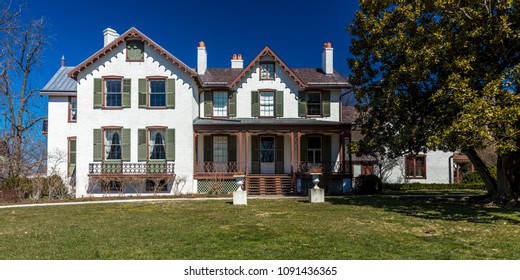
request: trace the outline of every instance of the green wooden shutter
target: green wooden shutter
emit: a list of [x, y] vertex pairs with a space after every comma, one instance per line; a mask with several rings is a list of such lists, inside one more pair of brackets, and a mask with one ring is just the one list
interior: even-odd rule
[[302, 135], [300, 139], [300, 161], [303, 162], [307, 162], [308, 160], [307, 149], [308, 151], [308, 144], [307, 137], [306, 135]]
[[169, 161], [175, 161], [175, 129], [167, 129], [166, 144], [167, 142], [166, 149], [166, 160]]
[[331, 136], [329, 135], [324, 135], [322, 138], [322, 162], [326, 172], [332, 172], [331, 168], [335, 165], [331, 165], [332, 161], [331, 156]]
[[211, 118], [213, 115], [213, 92], [211, 91], [205, 91], [204, 94], [204, 117]]
[[277, 91], [276, 94], [276, 98], [275, 96], [276, 101], [275, 116], [278, 117], [283, 117], [283, 104], [284, 100], [283, 99], [284, 96], [283, 91]]
[[330, 112], [330, 91], [324, 91], [322, 94], [322, 111], [323, 109], [322, 116], [325, 117], [330, 117], [331, 113]]
[[255, 174], [259, 174], [260, 172], [260, 158], [259, 141], [259, 137], [255, 135], [252, 135], [251, 138], [251, 173]]
[[276, 136], [275, 144], [276, 148], [275, 161], [275, 173], [279, 174], [283, 174], [284, 172], [284, 137], [283, 135], [281, 136]]
[[234, 91], [230, 93], [228, 97], [228, 116], [231, 117], [236, 117], [237, 115], [237, 93], [238, 92]]
[[299, 117], [306, 117], [307, 115], [307, 97], [306, 92], [302, 91], [299, 91], [298, 96], [298, 113]]
[[259, 117], [260, 113], [259, 96], [259, 92], [257, 91], [252, 91], [251, 100], [252, 100], [251, 105], [251, 116], [254, 117]]
[[122, 129], [122, 142], [121, 140], [122, 148], [122, 160], [125, 161], [130, 161], [131, 159], [131, 130], [129, 129]]
[[146, 129], [138, 129], [138, 161], [146, 161], [148, 157], [147, 154], [147, 133]]
[[76, 139], [73, 139], [69, 140], [69, 156], [68, 173], [68, 177], [73, 176], [76, 166]]
[[123, 79], [122, 82], [122, 107], [125, 108], [130, 108], [131, 106], [131, 79]]
[[211, 136], [207, 136], [207, 135], [203, 137], [204, 141], [204, 162], [213, 162], [213, 137]]
[[101, 108], [103, 104], [103, 100], [102, 83], [102, 79], [100, 78], [94, 78], [93, 100], [93, 108]]
[[176, 80], [174, 79], [169, 79], [168, 78], [167, 83], [166, 103], [167, 108], [175, 108], [175, 88]]
[[96, 161], [101, 161], [103, 158], [103, 154], [102, 156], [103, 151], [102, 142], [103, 144], [102, 134], [102, 130], [100, 129], [94, 129], [93, 132], [93, 160]]
[[146, 108], [147, 106], [147, 80], [145, 79], [139, 79], [138, 82], [138, 86], [139, 102], [138, 104], [139, 108]]
[[230, 135], [228, 139], [228, 161], [231, 162], [236, 162], [237, 160], [237, 136], [235, 135]]

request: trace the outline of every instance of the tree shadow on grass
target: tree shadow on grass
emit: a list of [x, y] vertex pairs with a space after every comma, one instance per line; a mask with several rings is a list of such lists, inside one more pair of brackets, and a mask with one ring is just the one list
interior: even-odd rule
[[336, 197], [327, 198], [326, 201], [338, 205], [368, 206], [409, 216], [427, 219], [435, 219], [451, 221], [465, 221], [475, 223], [485, 223], [490, 224], [500, 222], [505, 222], [516, 225], [520, 225], [520, 209], [507, 207], [482, 205], [469, 203], [467, 196], [451, 196], [443, 195], [421, 196], [402, 196], [375, 195], [371, 196], [358, 196]]

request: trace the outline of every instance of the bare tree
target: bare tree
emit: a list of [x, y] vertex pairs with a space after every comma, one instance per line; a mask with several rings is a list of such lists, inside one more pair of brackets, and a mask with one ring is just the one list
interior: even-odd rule
[[47, 43], [46, 31], [47, 21], [43, 18], [24, 22], [21, 16], [22, 7], [13, 11], [10, 3], [4, 5], [0, 11], [0, 92], [2, 108], [3, 129], [3, 136], [7, 144], [6, 167], [8, 177], [14, 177], [26, 174], [34, 169], [23, 166], [27, 164], [34, 166], [35, 162], [26, 146], [30, 144], [27, 140], [29, 132], [44, 118], [35, 114], [33, 97], [37, 96], [37, 90], [31, 87], [31, 75], [39, 65], [45, 47]]

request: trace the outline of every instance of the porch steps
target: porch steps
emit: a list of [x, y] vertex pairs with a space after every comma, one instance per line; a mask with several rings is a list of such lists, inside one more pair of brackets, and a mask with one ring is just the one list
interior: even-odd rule
[[294, 189], [294, 181], [292, 175], [281, 174], [283, 175], [248, 175], [246, 178], [246, 187], [249, 195], [291, 195], [295, 194]]

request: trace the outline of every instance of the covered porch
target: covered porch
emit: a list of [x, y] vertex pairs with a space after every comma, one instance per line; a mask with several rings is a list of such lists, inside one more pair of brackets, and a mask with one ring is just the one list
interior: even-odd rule
[[350, 154], [346, 150], [350, 141], [350, 124], [297, 118], [298, 119], [255, 119], [248, 119], [195, 119], [194, 124], [194, 177], [197, 181], [197, 192], [202, 193], [226, 193], [236, 190], [233, 177], [238, 174], [246, 176], [245, 187], [249, 194], [270, 195], [289, 195], [304, 194], [312, 185], [309, 173], [321, 171], [323, 179], [321, 185], [331, 193], [343, 192], [346, 184], [350, 184], [352, 169]]

